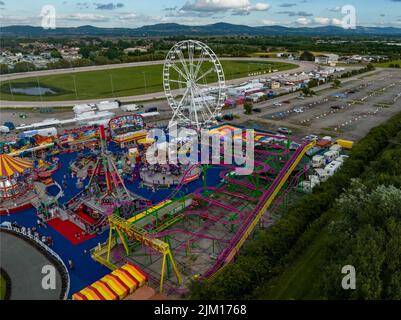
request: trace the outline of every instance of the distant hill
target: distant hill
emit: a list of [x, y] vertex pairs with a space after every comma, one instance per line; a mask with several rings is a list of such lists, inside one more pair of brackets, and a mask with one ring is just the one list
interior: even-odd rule
[[192, 26], [169, 23], [150, 25], [137, 28], [101, 28], [88, 25], [77, 27], [63, 27], [52, 30], [46, 30], [40, 27], [26, 26], [7, 26], [0, 29], [1, 36], [34, 37], [57, 36], [137, 36], [139, 37], [144, 36], [207, 36], [216, 35], [220, 36], [229, 35], [340, 35], [366, 35], [389, 36], [401, 36], [401, 28], [387, 27], [358, 27], [352, 30], [346, 30], [340, 27], [332, 26], [328, 26], [309, 28], [305, 27], [295, 28], [280, 26], [262, 26], [254, 27], [224, 23], [219, 23], [200, 26]]

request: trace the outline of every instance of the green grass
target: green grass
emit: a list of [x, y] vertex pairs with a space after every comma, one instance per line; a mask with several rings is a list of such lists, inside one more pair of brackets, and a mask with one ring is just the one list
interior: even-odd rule
[[401, 67], [401, 59], [397, 60], [386, 62], [380, 63], [376, 63], [372, 64], [376, 67], [390, 68], [390, 64], [399, 64]]
[[[41, 101], [41, 96], [32, 96], [20, 94], [10, 94], [10, 87], [28, 87], [38, 83], [42, 87], [50, 87], [58, 93], [54, 95], [42, 95], [43, 101], [59, 101], [80, 100], [141, 95], [146, 94], [163, 91], [162, 77], [163, 65], [151, 65], [149, 66], [144, 66], [85, 72], [72, 73], [37, 77], [31, 77], [15, 80], [10, 82], [6, 81], [0, 82], [0, 88], [1, 100], [18, 101]], [[221, 61], [225, 74], [227, 80], [238, 78], [247, 77], [249, 73], [261, 72], [262, 73], [272, 70], [288, 70], [298, 67], [294, 64], [268, 61]], [[214, 75], [212, 74], [206, 78], [208, 82], [216, 80]], [[202, 71], [208, 70], [209, 66], [206, 63]], [[76, 83], [77, 89], [75, 93], [74, 78]], [[114, 90], [112, 90], [111, 79], [113, 80], [113, 84]]]
[[306, 299], [304, 300], [315, 299], [321, 299], [318, 294], [319, 276], [321, 274], [324, 260], [325, 244], [328, 237], [328, 233], [326, 228], [324, 228], [310, 245], [291, 265], [287, 267], [282, 275], [278, 278], [273, 280], [269, 285], [268, 294], [263, 299], [275, 300]]
[[4, 299], [6, 295], [6, 287], [7, 289], [6, 281], [4, 277], [0, 275], [0, 300], [4, 300]]

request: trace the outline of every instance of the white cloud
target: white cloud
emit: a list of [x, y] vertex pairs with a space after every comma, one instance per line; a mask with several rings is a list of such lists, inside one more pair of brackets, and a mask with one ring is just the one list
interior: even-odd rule
[[331, 24], [331, 20], [330, 18], [320, 17], [316, 17], [312, 20], [317, 24], [322, 25], [327, 25]]
[[307, 18], [302, 17], [297, 19], [296, 20], [295, 22], [300, 25], [309, 25], [311, 22], [311, 20]]
[[106, 22], [110, 20], [110, 18], [106, 16], [97, 14], [89, 13], [71, 13], [73, 14], [59, 15], [58, 14], [57, 19], [69, 21], [79, 21], [98, 22]]
[[268, 11], [271, 7], [271, 5], [267, 3], [257, 3], [253, 4], [248, 0], [195, 0], [191, 1], [187, 1], [184, 5], [178, 12], [183, 12], [202, 13], [206, 16], [212, 15], [218, 12], [223, 12], [232, 11], [232, 14], [237, 15], [247, 15], [254, 11]]
[[342, 26], [343, 23], [341, 19], [333, 18], [332, 21], [332, 25], [337, 26]]
[[261, 21], [262, 24], [266, 26], [270, 26], [279, 24], [277, 22], [272, 20], [267, 20], [265, 19]]

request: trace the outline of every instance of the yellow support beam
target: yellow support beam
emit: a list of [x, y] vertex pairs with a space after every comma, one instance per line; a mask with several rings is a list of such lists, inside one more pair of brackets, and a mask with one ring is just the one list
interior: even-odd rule
[[[163, 255], [163, 261], [161, 275], [160, 288], [160, 292], [164, 291], [163, 290], [164, 278], [166, 259], [169, 258], [172, 264], [172, 266], [178, 282], [180, 285], [182, 282], [182, 278], [180, 273], [177, 267], [171, 252], [169, 244], [158, 239], [151, 237], [147, 231], [143, 229], [138, 227], [126, 220], [117, 216], [113, 215], [109, 217], [109, 220], [111, 233], [114, 228], [116, 230], [128, 255], [129, 253], [129, 248], [128, 248], [124, 238], [120, 232], [123, 232], [130, 238], [140, 242], [145, 245], [159, 252]], [[107, 256], [107, 261], [109, 261], [111, 247], [112, 236], [109, 233], [109, 240]]]

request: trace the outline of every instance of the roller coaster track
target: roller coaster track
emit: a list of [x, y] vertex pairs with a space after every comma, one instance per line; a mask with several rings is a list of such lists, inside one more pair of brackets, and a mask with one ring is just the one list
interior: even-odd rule
[[250, 215], [246, 219], [236, 234], [230, 242], [230, 245], [223, 250], [211, 268], [200, 277], [203, 278], [208, 278], [215, 274], [221, 267], [231, 262], [262, 217], [273, 202], [280, 191], [307, 151], [316, 146], [316, 141], [310, 143], [306, 143], [299, 147], [293, 154], [290, 159], [282, 169], [269, 188], [262, 196], [259, 202]]

